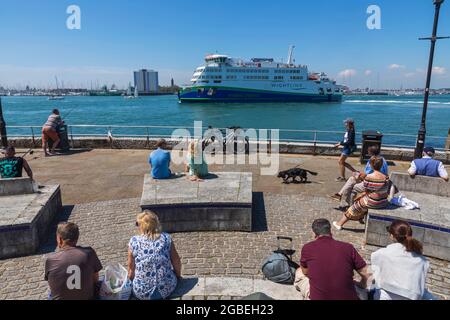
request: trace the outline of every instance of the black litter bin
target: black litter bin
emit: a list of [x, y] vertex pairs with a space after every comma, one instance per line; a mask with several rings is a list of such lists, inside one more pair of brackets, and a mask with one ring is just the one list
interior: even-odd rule
[[383, 134], [377, 131], [370, 130], [368, 131], [364, 131], [362, 134], [362, 148], [360, 160], [361, 164], [365, 164], [370, 158], [368, 151], [370, 147], [375, 145], [379, 147], [381, 151]]
[[[68, 135], [68, 130], [67, 125], [64, 125], [58, 128], [58, 134], [60, 138], [60, 142], [57, 148], [58, 151], [62, 152], [66, 152], [70, 151], [70, 145]], [[51, 149], [53, 145], [53, 141], [50, 139], [49, 138], [48, 145], [50, 149]]]

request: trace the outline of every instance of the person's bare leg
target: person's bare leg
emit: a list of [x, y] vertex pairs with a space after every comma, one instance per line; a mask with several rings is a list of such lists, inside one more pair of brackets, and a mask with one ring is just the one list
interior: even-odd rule
[[347, 162], [345, 162], [347, 158], [347, 156], [343, 155], [342, 154], [339, 160], [339, 162], [340, 174], [341, 178], [345, 179], [345, 163]]
[[58, 146], [60, 142], [60, 141], [59, 137], [58, 139], [54, 141], [51, 151], [52, 154], [56, 153], [55, 152], [55, 150]]
[[48, 151], [47, 152], [48, 144], [46, 140], [45, 142], [44, 140], [43, 145], [42, 147], [44, 152], [44, 156], [47, 157], [50, 155]]
[[357, 171], [356, 168], [355, 170], [353, 166], [346, 162], [344, 162], [344, 166], [352, 172], [357, 172]]
[[343, 227], [349, 220], [344, 214], [341, 219], [337, 222], [337, 224], [339, 227]]

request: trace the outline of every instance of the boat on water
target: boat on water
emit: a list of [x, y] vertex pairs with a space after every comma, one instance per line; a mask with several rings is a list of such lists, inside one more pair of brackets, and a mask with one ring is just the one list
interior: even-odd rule
[[[57, 100], [63, 100], [66, 98], [63, 95], [59, 94], [54, 94], [48, 97], [49, 102], [50, 101]], [[56, 91], [59, 92], [59, 88], [58, 79], [55, 75], [56, 85]]]
[[324, 73], [310, 73], [307, 66], [295, 64], [293, 57], [294, 46], [290, 46], [288, 56], [287, 63], [277, 62], [272, 58], [254, 58], [249, 61], [232, 58], [226, 55], [217, 54], [207, 55], [205, 59], [205, 65], [196, 69], [191, 80], [191, 84], [182, 87], [178, 94], [179, 102], [341, 102], [343, 94], [343, 87], [337, 84]]
[[48, 99], [50, 101], [56, 100], [56, 101], [60, 100], [64, 100], [65, 98], [64, 96], [58, 95], [51, 95], [53, 96], [49, 96]]
[[137, 87], [135, 87], [134, 94], [135, 95], [132, 95], [131, 84], [129, 84], [129, 87], [128, 87], [126, 95], [123, 97], [126, 99], [135, 99], [139, 98], [139, 95]]

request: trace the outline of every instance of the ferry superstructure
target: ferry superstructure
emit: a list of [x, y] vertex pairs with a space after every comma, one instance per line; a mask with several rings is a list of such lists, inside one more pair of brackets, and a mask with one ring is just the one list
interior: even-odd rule
[[191, 80], [191, 84], [183, 87], [178, 94], [180, 102], [341, 102], [344, 89], [324, 73], [310, 73], [306, 65], [296, 65], [293, 61], [293, 54], [294, 46], [290, 46], [287, 63], [277, 62], [272, 58], [254, 58], [249, 61], [234, 59], [226, 55], [217, 54], [207, 55], [205, 59], [205, 65], [196, 69]]

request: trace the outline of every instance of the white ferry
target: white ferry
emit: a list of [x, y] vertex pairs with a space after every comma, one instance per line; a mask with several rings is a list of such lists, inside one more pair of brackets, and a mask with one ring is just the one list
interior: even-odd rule
[[191, 80], [191, 84], [183, 87], [178, 93], [180, 102], [288, 102], [341, 102], [343, 93], [343, 87], [337, 84], [324, 73], [310, 73], [306, 65], [295, 65], [293, 58], [293, 51], [295, 47], [290, 46], [287, 63], [275, 62], [273, 58], [254, 58], [249, 61], [234, 59], [226, 55], [216, 54], [206, 56], [205, 60], [206, 64], [196, 69]]

